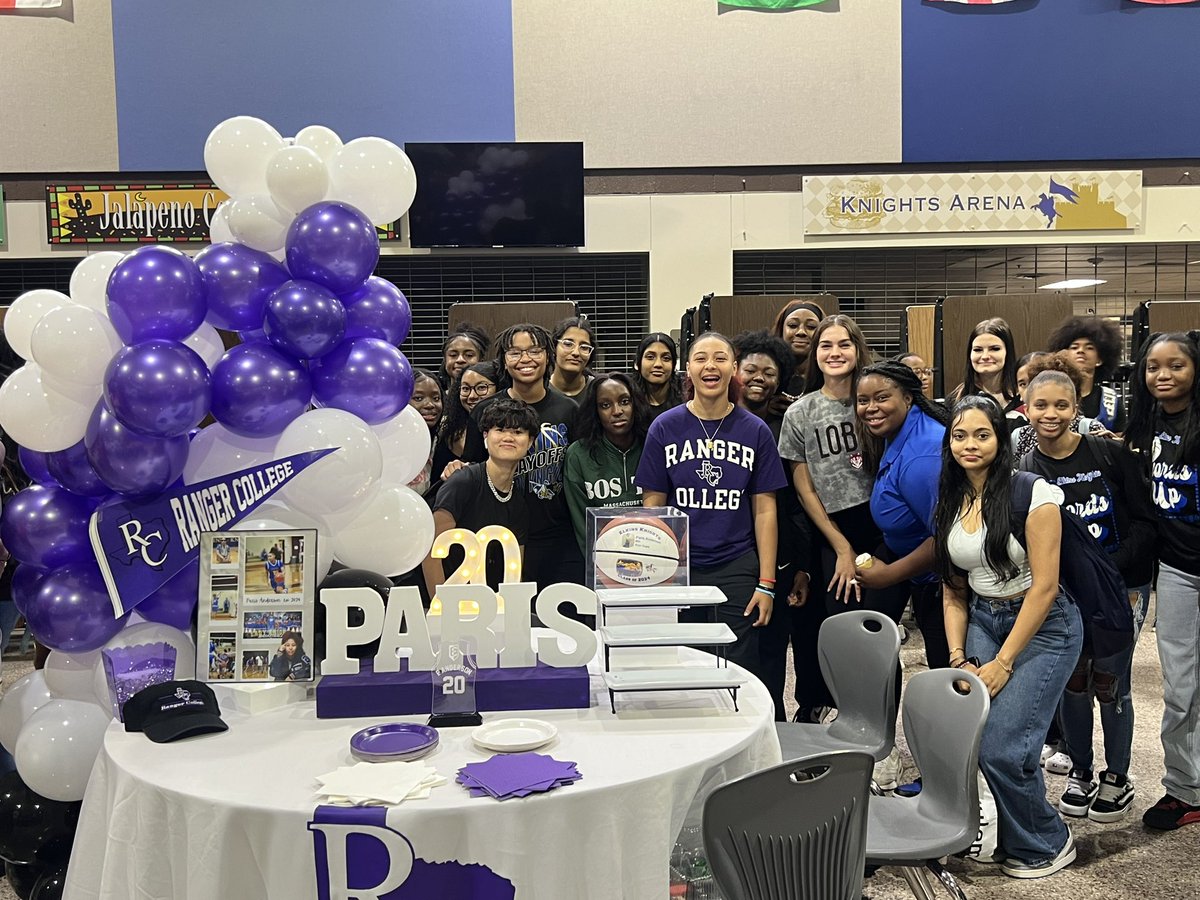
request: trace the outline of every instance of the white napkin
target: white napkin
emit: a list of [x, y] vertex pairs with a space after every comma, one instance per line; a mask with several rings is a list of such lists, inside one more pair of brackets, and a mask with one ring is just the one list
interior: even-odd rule
[[382, 763], [363, 763], [343, 767], [316, 777], [319, 784], [316, 793], [331, 803], [355, 805], [396, 805], [407, 799], [428, 799], [431, 789], [446, 783], [447, 779], [426, 763], [395, 761]]

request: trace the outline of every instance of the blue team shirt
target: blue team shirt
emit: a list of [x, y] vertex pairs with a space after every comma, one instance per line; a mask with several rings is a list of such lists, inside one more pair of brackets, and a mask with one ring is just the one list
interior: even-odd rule
[[[910, 410], [901, 429], [886, 446], [871, 494], [870, 507], [873, 519], [882, 532], [887, 546], [899, 557], [906, 556], [933, 534], [934, 509], [936, 504], [941, 466], [941, 450], [945, 432], [944, 426], [914, 406]], [[920, 584], [937, 580], [936, 574], [928, 573], [912, 580]]]

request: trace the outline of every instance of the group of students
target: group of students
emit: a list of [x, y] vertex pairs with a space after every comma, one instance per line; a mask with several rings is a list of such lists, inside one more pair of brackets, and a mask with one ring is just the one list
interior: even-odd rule
[[[667, 334], [650, 334], [640, 343], [632, 372], [593, 373], [596, 337], [585, 318], [566, 319], [551, 333], [534, 324], [517, 324], [495, 337], [495, 360], [486, 360], [489, 336], [468, 325], [446, 339], [443, 371], [419, 373], [418, 390], [446, 400], [420, 408], [436, 439], [426, 479], [437, 531], [507, 524], [524, 547], [525, 581], [582, 581], [586, 508], [673, 505], [690, 515], [691, 583], [719, 586], [729, 600], [715, 612], [738, 636], [729, 657], [764, 680], [781, 720], [787, 654], [792, 652], [800, 720], [818, 720], [833, 703], [817, 665], [816, 642], [823, 619], [850, 609], [873, 608], [898, 622], [911, 601], [930, 667], [956, 667], [978, 674], [993, 697], [979, 760], [999, 811], [999, 864], [1011, 877], [1043, 878], [1075, 860], [1075, 844], [1059, 813], [1112, 823], [1127, 814], [1135, 794], [1129, 773], [1133, 727], [1131, 688], [1132, 644], [1109, 656], [1091, 646], [1075, 600], [1061, 588], [1062, 512], [1078, 517], [1119, 571], [1139, 629], [1155, 584], [1165, 706], [1162, 728], [1166, 793], [1142, 818], [1147, 826], [1165, 831], [1200, 821], [1200, 347], [1200, 332], [1154, 335], [1142, 347], [1129, 381], [1128, 406], [1107, 380], [1121, 360], [1122, 337], [1113, 322], [1073, 316], [1048, 336], [1045, 349], [1018, 359], [1010, 327], [1000, 318], [980, 322], [967, 341], [962, 381], [943, 401], [932, 398], [932, 369], [916, 355], [876, 361], [854, 320], [799, 299], [784, 305], [770, 328], [729, 337], [708, 332], [692, 340], [680, 379], [677, 346]], [[1060, 729], [1070, 775], [1057, 810], [1047, 802], [1041, 768], [1054, 730]], [[1106, 768], [1097, 772], [1092, 741], [1093, 701], [1099, 701]], [[423, 572], [430, 592], [453, 569], [429, 558]], [[877, 766], [876, 781], [892, 788], [898, 759]], [[489, 582], [501, 580], [501, 558], [488, 563]]]

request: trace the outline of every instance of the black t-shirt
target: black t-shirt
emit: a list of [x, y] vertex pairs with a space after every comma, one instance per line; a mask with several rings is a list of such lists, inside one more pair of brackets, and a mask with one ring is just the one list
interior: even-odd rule
[[[457, 527], [475, 532], [488, 525], [500, 525], [512, 531], [522, 547], [526, 542], [529, 529], [529, 512], [525, 495], [514, 488], [507, 502], [500, 502], [486, 481], [485, 463], [470, 465], [454, 474], [440, 486], [433, 510], [443, 509], [453, 516]], [[497, 542], [488, 545], [486, 557], [487, 584], [495, 589], [503, 577], [503, 553]], [[463, 557], [462, 549], [455, 545], [444, 563], [444, 571], [448, 577], [461, 564]]]
[[[1114, 389], [1095, 384], [1091, 393], [1079, 399], [1079, 408], [1082, 415], [1089, 418], [1098, 420], [1109, 430], [1116, 433], [1123, 433], [1125, 429], [1127, 416], [1119, 395]], [[1107, 393], [1109, 400], [1107, 408], [1102, 411], [1102, 400]]]
[[[536, 413], [540, 428], [527, 456], [518, 466], [514, 483], [517, 489], [527, 496], [529, 513], [529, 539], [532, 543], [557, 539], [574, 543], [574, 535], [563, 489], [566, 448], [570, 439], [570, 425], [577, 408], [575, 402], [548, 385], [542, 400], [529, 405]], [[466, 434], [463, 459], [474, 462], [483, 462], [487, 457], [478, 423], [483, 413], [494, 400], [506, 394], [499, 394], [481, 401], [474, 410]]]
[[1160, 414], [1156, 420], [1151, 451], [1152, 496], [1159, 523], [1158, 532], [1161, 561], [1190, 575], [1200, 575], [1200, 483], [1197, 465], [1200, 460], [1185, 461], [1182, 457], [1181, 438], [1187, 423], [1189, 409], [1173, 415]]
[[[1134, 454], [1112, 439], [1084, 435], [1074, 452], [1064, 459], [1053, 459], [1035, 447], [1022, 459], [1021, 468], [1039, 475], [1063, 490], [1065, 496], [1062, 507], [1075, 515], [1085, 523], [1092, 535], [1111, 556], [1129, 588], [1149, 583], [1153, 573], [1155, 521], [1146, 486]], [[1071, 560], [1063, 560], [1062, 565], [1071, 565]]]

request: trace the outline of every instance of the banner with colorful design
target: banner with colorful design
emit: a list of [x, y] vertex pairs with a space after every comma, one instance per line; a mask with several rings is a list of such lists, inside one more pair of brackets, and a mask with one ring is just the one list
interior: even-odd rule
[[54, 244], [208, 242], [212, 215], [229, 196], [209, 182], [180, 184], [84, 184], [47, 184], [47, 207], [48, 241]]
[[36, 9], [59, 8], [62, 4], [62, 0], [0, 0], [0, 12], [17, 9]]
[[935, 173], [837, 176], [811, 176], [804, 178], [805, 234], [975, 232], [996, 231], [1036, 231], [1129, 230], [1140, 226], [1142, 211], [1142, 172], [1132, 170], [1095, 172], [1015, 172], [939, 174]]

